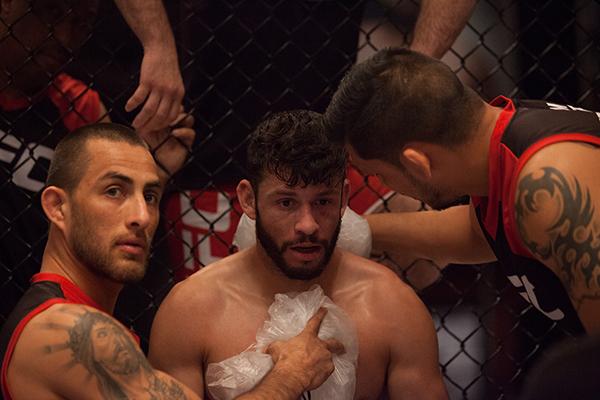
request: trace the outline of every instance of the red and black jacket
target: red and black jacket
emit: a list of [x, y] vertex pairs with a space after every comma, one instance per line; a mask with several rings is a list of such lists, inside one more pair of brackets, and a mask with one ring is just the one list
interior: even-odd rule
[[566, 141], [574, 141], [600, 145], [600, 113], [584, 110], [579, 108], [540, 101], [516, 101], [500, 97], [491, 102], [492, 105], [504, 107], [491, 138], [489, 150], [489, 182], [488, 197], [472, 197], [478, 220], [486, 237], [510, 282], [519, 289], [521, 296], [550, 319], [560, 321], [562, 328], [574, 334], [584, 333], [585, 331], [565, 289], [557, 276], [543, 264], [535, 259], [522, 243], [516, 226], [514, 204], [518, 177], [523, 167], [534, 153], [550, 144]]

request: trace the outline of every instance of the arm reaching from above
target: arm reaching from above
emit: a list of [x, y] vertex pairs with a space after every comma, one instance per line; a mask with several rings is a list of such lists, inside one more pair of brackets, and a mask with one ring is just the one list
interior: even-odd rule
[[476, 4], [476, 0], [421, 0], [421, 6], [420, 13], [415, 26], [413, 39], [410, 47], [411, 49], [436, 58], [441, 58], [448, 50], [454, 42], [464, 27], [471, 15]]
[[184, 88], [179, 66], [175, 42], [165, 10], [161, 0], [114, 0], [125, 19], [140, 41], [144, 49], [144, 55], [141, 66], [139, 86], [126, 104], [125, 108], [128, 112], [143, 104], [145, 104], [132, 123], [134, 128], [141, 131], [162, 129], [174, 121], [178, 114], [180, 105], [184, 94]]

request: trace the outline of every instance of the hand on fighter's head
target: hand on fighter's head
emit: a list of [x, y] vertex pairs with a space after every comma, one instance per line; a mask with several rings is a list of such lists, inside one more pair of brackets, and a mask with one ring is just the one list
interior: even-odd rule
[[303, 331], [295, 337], [286, 341], [276, 341], [271, 343], [265, 351], [270, 354], [276, 366], [289, 372], [290, 379], [296, 378], [301, 382], [305, 390], [312, 390], [324, 383], [334, 370], [334, 366], [332, 358], [333, 354], [344, 354], [344, 345], [336, 339], [323, 340], [318, 338], [319, 328], [327, 312], [326, 308], [320, 308], [307, 323]]

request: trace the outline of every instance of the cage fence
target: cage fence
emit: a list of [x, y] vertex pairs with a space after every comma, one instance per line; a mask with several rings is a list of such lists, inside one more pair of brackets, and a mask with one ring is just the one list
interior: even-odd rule
[[[385, 46], [402, 46], [409, 43], [419, 9], [418, 0], [396, 1], [174, 0], [165, 2], [177, 44], [186, 89], [185, 108], [195, 116], [196, 141], [186, 166], [174, 177], [162, 203], [162, 216], [146, 278], [139, 284], [126, 287], [117, 306], [117, 317], [140, 334], [145, 350], [153, 317], [160, 303], [174, 283], [234, 251], [231, 242], [242, 211], [235, 198], [235, 185], [244, 174], [245, 138], [262, 118], [273, 112], [303, 108], [322, 112], [347, 69]], [[100, 2], [91, 12], [87, 1], [32, 0], [17, 20], [0, 24], [3, 65], [0, 93], [22, 87], [27, 101], [15, 103], [0, 102], [0, 203], [0, 288], [1, 292], [0, 323], [5, 319], [39, 267], [48, 227], [38, 202], [55, 143], [76, 126], [107, 116], [114, 121], [129, 124], [135, 112], [126, 113], [123, 106], [137, 85], [142, 49], [112, 2]], [[413, 286], [432, 313], [438, 334], [441, 368], [452, 399], [514, 399], [529, 368], [550, 345], [569, 336], [525, 301], [526, 287], [507, 280], [493, 264], [476, 266], [451, 265], [442, 269], [431, 261], [406, 259], [401, 253], [372, 255]], [[511, 97], [544, 99], [598, 110], [600, 4], [591, 0], [535, 1], [479, 0], [468, 24], [443, 59], [463, 80], [489, 100], [500, 94]], [[359, 214], [427, 209], [425, 204], [390, 191], [374, 178], [349, 171], [352, 190], [350, 205]], [[26, 96], [33, 83], [47, 88], [43, 97]], [[93, 106], [96, 93], [107, 112]], [[67, 33], [69, 26], [78, 34]]]

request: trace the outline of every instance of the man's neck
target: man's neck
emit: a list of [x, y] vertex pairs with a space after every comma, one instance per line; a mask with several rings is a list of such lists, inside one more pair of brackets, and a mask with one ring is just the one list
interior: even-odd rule
[[58, 274], [66, 278], [72, 282], [77, 286], [99, 306], [105, 312], [112, 314], [119, 294], [124, 284], [114, 282], [97, 275], [84, 265], [64, 246], [57, 246], [54, 240], [50, 236], [43, 256], [42, 263], [40, 272], [46, 272]]
[[495, 107], [486, 103], [484, 111], [478, 125], [474, 128], [475, 133], [470, 141], [462, 147], [460, 157], [463, 161], [458, 186], [464, 188], [464, 192], [472, 196], [487, 196], [488, 192], [489, 178], [489, 151], [490, 141], [495, 129], [496, 124], [503, 109], [499, 107]]
[[262, 296], [266, 299], [272, 299], [274, 295], [278, 293], [295, 292], [301, 292], [309, 290], [313, 285], [317, 285], [321, 286], [326, 294], [329, 294], [333, 288], [340, 264], [341, 256], [339, 250], [334, 250], [330, 261], [319, 276], [310, 280], [301, 280], [291, 279], [284, 275], [274, 263], [261, 246], [257, 243], [248, 253], [249, 261], [248, 265], [252, 265], [252, 280], [258, 285]]

